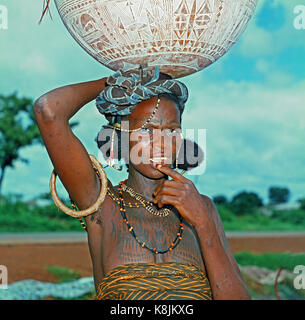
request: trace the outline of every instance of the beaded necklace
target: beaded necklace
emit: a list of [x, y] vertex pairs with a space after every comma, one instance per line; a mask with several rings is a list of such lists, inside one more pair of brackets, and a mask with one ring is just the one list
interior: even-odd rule
[[183, 227], [182, 221], [183, 219], [181, 215], [179, 213], [179, 218], [180, 222], [179, 225], [179, 229], [175, 238], [171, 243], [169, 247], [165, 250], [158, 250], [155, 248], [151, 248], [146, 245], [146, 242], [140, 240], [135, 233], [133, 229], [133, 226], [130, 225], [126, 214], [126, 210], [123, 197], [123, 190], [122, 186], [123, 182], [118, 183], [120, 184], [119, 191], [120, 211], [123, 219], [129, 231], [142, 248], [145, 248], [151, 251], [152, 253], [157, 254], [163, 254], [173, 250], [178, 244], [181, 240], [182, 239]]
[[169, 215], [172, 211], [171, 210], [167, 208], [163, 208], [160, 210], [155, 209], [150, 201], [145, 200], [142, 195], [133, 190], [133, 189], [125, 184], [126, 179], [121, 185], [123, 191], [128, 192], [132, 197], [136, 198], [148, 212], [156, 216], [161, 217], [165, 217]]
[[[158, 250], [155, 248], [151, 248], [147, 246], [145, 242], [140, 240], [135, 233], [133, 229], [133, 226], [130, 225], [126, 214], [126, 203], [124, 202], [123, 195], [123, 190], [122, 186], [125, 182], [120, 182], [119, 185], [120, 187], [118, 188], [119, 192], [119, 197], [117, 198], [110, 190], [110, 188], [108, 188], [107, 192], [110, 197], [116, 202], [119, 204], [122, 217], [129, 231], [142, 248], [145, 248], [151, 251], [152, 253], [157, 254], [164, 254], [168, 252], [173, 250], [179, 243], [182, 239], [183, 227], [183, 222], [182, 224], [183, 219], [181, 215], [179, 213], [179, 218], [180, 222], [179, 225], [179, 229], [175, 238], [171, 243], [169, 247], [165, 250]], [[86, 224], [83, 222], [82, 218], [78, 218], [82, 226], [85, 231], [88, 231], [87, 228]], [[76, 206], [73, 200], [70, 197], [71, 204], [73, 209], [76, 210]], [[129, 207], [136, 207], [138, 208], [140, 207], [137, 202], [136, 204], [135, 202], [134, 206], [129, 202]], [[145, 207], [143, 204], [142, 202], [142, 206]]]
[[[111, 193], [111, 190], [108, 186], [107, 188], [107, 193], [113, 201], [117, 203], [118, 204], [120, 204], [120, 198], [116, 196], [112, 191]], [[129, 202], [127, 203], [128, 207], [133, 208], [137, 208], [144, 207], [145, 205], [145, 203], [141, 203], [140, 201], [140, 205], [138, 202], [133, 203]], [[126, 207], [126, 202], [125, 205]], [[146, 202], [148, 202], [147, 200]]]

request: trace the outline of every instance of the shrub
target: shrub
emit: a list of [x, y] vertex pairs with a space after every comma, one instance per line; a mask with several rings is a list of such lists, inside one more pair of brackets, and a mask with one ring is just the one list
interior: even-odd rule
[[277, 204], [284, 203], [288, 202], [290, 196], [290, 192], [288, 188], [284, 187], [280, 187], [274, 186], [269, 188], [269, 200], [271, 204]]
[[273, 216], [276, 219], [283, 222], [286, 222], [299, 225], [304, 225], [304, 229], [305, 227], [305, 212], [304, 210], [296, 209], [293, 209], [289, 210], [282, 210], [274, 211]]
[[243, 191], [234, 196], [232, 200], [229, 205], [229, 208], [237, 215], [243, 215], [250, 214], [255, 212], [257, 208], [261, 207], [263, 205], [263, 201], [261, 199], [256, 193]]
[[305, 210], [305, 198], [300, 198], [302, 199], [298, 199], [298, 203], [300, 204], [300, 209]]
[[225, 222], [230, 222], [234, 220], [235, 219], [234, 215], [230, 209], [227, 206], [223, 205], [217, 205], [217, 208], [222, 221]]
[[227, 204], [228, 202], [227, 198], [223, 195], [220, 195], [213, 197], [213, 201], [214, 203], [219, 205], [223, 204]]
[[55, 231], [80, 231], [82, 230], [79, 222], [75, 219], [63, 213], [53, 204], [44, 207], [30, 205], [19, 200], [14, 200], [10, 197], [2, 197], [0, 203], [0, 232], [22, 232]]

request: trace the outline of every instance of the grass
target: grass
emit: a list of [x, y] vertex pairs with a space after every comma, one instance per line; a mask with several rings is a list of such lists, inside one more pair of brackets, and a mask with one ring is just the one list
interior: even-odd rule
[[[258, 287], [257, 284], [254, 285], [246, 281], [245, 282], [248, 290], [253, 300], [276, 300], [276, 296], [275, 292], [274, 287], [273, 285], [262, 285]], [[281, 300], [303, 300], [305, 299], [304, 290], [298, 290], [294, 289], [293, 285], [291, 282], [285, 281], [286, 282], [279, 283], [278, 286], [278, 291], [277, 289], [280, 299]]]
[[76, 272], [72, 269], [64, 268], [66, 267], [56, 266], [49, 266], [48, 265], [47, 270], [56, 277], [58, 283], [65, 282], [67, 282], [79, 279], [81, 276], [80, 274]]
[[238, 264], [245, 266], [254, 266], [266, 268], [274, 271], [280, 269], [278, 268], [283, 268], [289, 271], [293, 272], [295, 266], [300, 265], [305, 265], [305, 254], [301, 253], [300, 254], [296, 253], [272, 253], [256, 254], [244, 251], [244, 252], [235, 253], [234, 256]]
[[43, 207], [35, 206], [31, 206], [21, 201], [13, 201], [5, 198], [0, 199], [0, 232], [37, 232], [68, 231], [81, 231], [82, 229], [78, 220], [67, 215], [62, 212], [52, 203]]
[[[48, 265], [47, 270], [56, 277], [56, 282], [59, 283], [72, 281], [81, 278], [81, 275], [75, 271], [75, 270], [60, 266], [49, 266]], [[65, 299], [53, 297], [47, 297], [46, 300], [94, 300], [96, 295], [95, 290], [93, 290], [93, 291], [79, 297], [71, 299]]]
[[[292, 253], [272, 253], [256, 254], [248, 252], [241, 252], [233, 254], [238, 264], [242, 266], [254, 266], [262, 268], [266, 268], [275, 271], [281, 268], [293, 272], [296, 265], [305, 265], [305, 254], [303, 253], [298, 254]], [[274, 285], [263, 285], [243, 273], [243, 278], [251, 296], [254, 299], [275, 299], [276, 297], [274, 289]], [[293, 279], [286, 278], [283, 282], [278, 283], [278, 292], [281, 300], [305, 300], [305, 290], [298, 290], [294, 288]]]
[[219, 212], [225, 230], [228, 231], [305, 231], [305, 210], [297, 209], [278, 211], [274, 210], [272, 216], [269, 217], [259, 213], [258, 211], [250, 214], [245, 214], [241, 216], [236, 215], [225, 206], [219, 205], [217, 208]]
[[[69, 216], [62, 212], [51, 202], [45, 206], [31, 205], [23, 202], [19, 199], [15, 199], [3, 196], [0, 200], [0, 232], [46, 232], [59, 231], [63, 232], [74, 231], [82, 231], [82, 228], [78, 220]], [[237, 216], [227, 207], [222, 204], [217, 206], [225, 231], [305, 231], [305, 210], [296, 210], [274, 211], [272, 217], [265, 216], [257, 212], [245, 214], [241, 216]]]

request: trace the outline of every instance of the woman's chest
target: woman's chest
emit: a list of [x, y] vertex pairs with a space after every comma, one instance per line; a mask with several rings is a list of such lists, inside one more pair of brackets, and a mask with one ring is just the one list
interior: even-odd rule
[[[204, 265], [196, 235], [191, 226], [183, 222], [181, 228], [180, 223], [180, 219], [174, 214], [164, 217], [155, 216], [142, 210], [142, 211], [131, 210], [126, 212], [126, 219], [124, 222], [124, 216], [119, 217], [115, 215], [108, 222], [105, 234], [106, 238], [103, 244], [108, 244], [103, 248], [104, 256], [103, 262], [105, 271], [118, 265], [137, 262], [150, 263], [172, 262], [189, 263], [196, 264], [204, 270]], [[167, 251], [161, 254], [156, 254], [152, 251]]]

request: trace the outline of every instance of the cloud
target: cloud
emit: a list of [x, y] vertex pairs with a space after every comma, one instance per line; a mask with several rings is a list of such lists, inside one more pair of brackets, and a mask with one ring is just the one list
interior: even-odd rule
[[[292, 0], [286, 1], [278, 0], [274, 1], [264, 0], [259, 2], [259, 5], [243, 36], [242, 37], [237, 51], [243, 55], [250, 58], [265, 57], [277, 54], [288, 47], [301, 47], [305, 50], [304, 32], [294, 29], [293, 22], [295, 18], [294, 7], [300, 4], [300, 0]], [[267, 14], [269, 10], [274, 15]]]
[[[207, 167], [206, 172], [200, 179], [200, 184], [205, 186], [204, 190], [216, 194], [218, 189], [230, 193], [231, 188], [238, 190], [245, 188], [262, 189], [262, 186], [268, 187], [274, 183], [287, 183], [289, 187], [294, 188], [293, 193], [302, 195], [305, 176], [303, 165], [305, 160], [304, 143], [305, 139], [304, 112], [305, 91], [303, 90], [305, 82], [293, 85], [281, 90], [254, 83], [246, 83], [223, 82], [218, 85], [214, 84], [203, 84], [201, 91], [197, 89], [187, 106], [187, 110], [184, 120], [184, 127], [193, 128], [207, 128]], [[231, 181], [232, 186], [228, 187], [226, 181]]]
[[54, 67], [51, 63], [50, 61], [43, 53], [36, 51], [37, 52], [32, 52], [28, 55], [22, 60], [20, 60], [19, 70], [20, 70], [27, 73], [32, 74], [32, 76], [43, 75], [48, 74], [50, 77], [50, 75], [54, 75]]
[[263, 75], [265, 83], [272, 87], [277, 87], [291, 84], [295, 82], [295, 75], [280, 69], [277, 64], [273, 60], [263, 59], [258, 59], [255, 64], [257, 72], [258, 72]]

